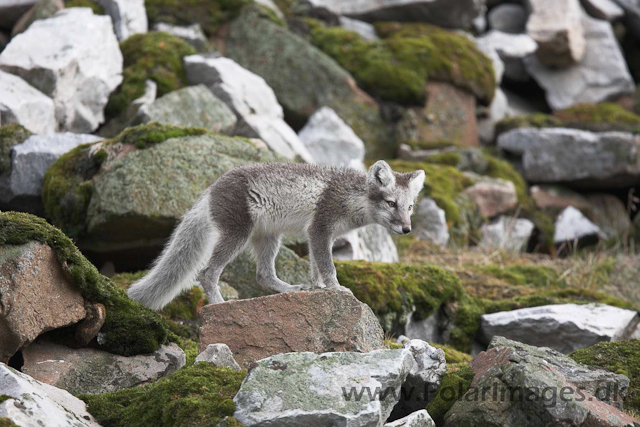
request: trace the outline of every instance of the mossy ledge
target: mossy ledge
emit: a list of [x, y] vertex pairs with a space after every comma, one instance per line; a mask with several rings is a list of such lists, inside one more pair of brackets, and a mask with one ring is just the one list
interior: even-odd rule
[[47, 223], [44, 219], [28, 214], [13, 212], [0, 212], [0, 245], [19, 245], [34, 241], [45, 243], [53, 249], [64, 271], [74, 285], [88, 301], [104, 304], [107, 312], [105, 323], [100, 332], [99, 348], [109, 352], [127, 356], [154, 352], [163, 344], [167, 342], [171, 334], [165, 320], [154, 312], [129, 298], [123, 290], [119, 289], [107, 278], [99, 273], [95, 267], [84, 257], [69, 238], [61, 231]]
[[[215, 426], [226, 417], [231, 417], [235, 411], [235, 404], [232, 399], [239, 389], [242, 381], [246, 375], [246, 371], [235, 371], [205, 363], [199, 363], [179, 370], [153, 384], [138, 387], [105, 394], [80, 396], [88, 405], [88, 410], [103, 427], [117, 427], [136, 426], [143, 427], [170, 426], [178, 427], [207, 426]], [[240, 425], [236, 420], [230, 419], [229, 425]]]
[[0, 175], [9, 174], [11, 173], [11, 159], [10, 154], [12, 147], [23, 142], [33, 134], [18, 123], [11, 123], [0, 127]]
[[80, 7], [86, 7], [91, 8], [94, 14], [99, 15], [105, 15], [104, 8], [96, 2], [89, 0], [69, 0], [65, 2], [65, 8]]

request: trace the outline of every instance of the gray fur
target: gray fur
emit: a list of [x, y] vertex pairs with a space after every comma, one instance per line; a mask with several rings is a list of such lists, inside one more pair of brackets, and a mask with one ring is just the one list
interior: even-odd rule
[[218, 287], [218, 281], [224, 267], [236, 257], [250, 242], [257, 262], [256, 280], [264, 287], [279, 292], [299, 291], [300, 286], [292, 286], [277, 278], [274, 265], [283, 233], [306, 233], [308, 237], [311, 267], [311, 282], [314, 287], [339, 287], [331, 252], [332, 244], [337, 237], [351, 230], [372, 223], [381, 224], [394, 233], [401, 234], [410, 230], [413, 207], [424, 182], [424, 171], [417, 171], [407, 174], [393, 172], [386, 162], [380, 161], [374, 164], [366, 174], [355, 170], [312, 165], [290, 164], [257, 164], [239, 167], [224, 174], [214, 183], [200, 200], [185, 216], [150, 273], [129, 289], [129, 295], [151, 308], [158, 309], [165, 305], [192, 281], [210, 253], [210, 261], [200, 278], [211, 303], [223, 302]]

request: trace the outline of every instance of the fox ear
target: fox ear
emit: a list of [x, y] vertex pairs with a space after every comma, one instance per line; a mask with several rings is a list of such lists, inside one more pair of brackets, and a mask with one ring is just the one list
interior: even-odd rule
[[368, 172], [367, 177], [367, 181], [372, 184], [382, 187], [389, 187], [395, 185], [395, 177], [392, 170], [388, 164], [384, 161], [380, 160], [371, 166]]
[[418, 170], [411, 173], [409, 177], [409, 187], [412, 194], [415, 199], [423, 188], [425, 179], [425, 172], [422, 170]]

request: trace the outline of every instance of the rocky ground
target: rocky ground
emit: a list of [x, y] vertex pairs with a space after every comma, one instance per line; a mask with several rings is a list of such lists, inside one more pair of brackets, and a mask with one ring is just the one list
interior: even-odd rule
[[[640, 426], [640, 215], [636, 214], [640, 181], [640, 110], [635, 83], [640, 77], [640, 4], [634, 0], [233, 0], [8, 0], [0, 2], [0, 426], [407, 426]], [[425, 170], [426, 180], [409, 237], [393, 237], [377, 224], [347, 233], [332, 248], [339, 282], [354, 293], [321, 290], [273, 295], [256, 284], [254, 260], [243, 253], [222, 273], [224, 304], [209, 305], [198, 283], [158, 313], [129, 299], [124, 290], [145, 273], [183, 214], [212, 182], [229, 169], [252, 162], [301, 162], [364, 169], [383, 158], [397, 171]], [[304, 236], [287, 236], [276, 262], [279, 277], [292, 284], [308, 283], [309, 264]]]

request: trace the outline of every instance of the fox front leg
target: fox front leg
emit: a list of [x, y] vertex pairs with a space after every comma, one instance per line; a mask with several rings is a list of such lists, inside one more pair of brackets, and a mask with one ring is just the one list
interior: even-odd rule
[[317, 274], [324, 284], [326, 289], [330, 289], [346, 291], [351, 293], [350, 289], [341, 286], [337, 279], [337, 275], [334, 263], [332, 257], [332, 240], [328, 237], [330, 233], [323, 233], [311, 232], [309, 235], [310, 259], [312, 263], [311, 267], [313, 276], [313, 271], [316, 270]]

